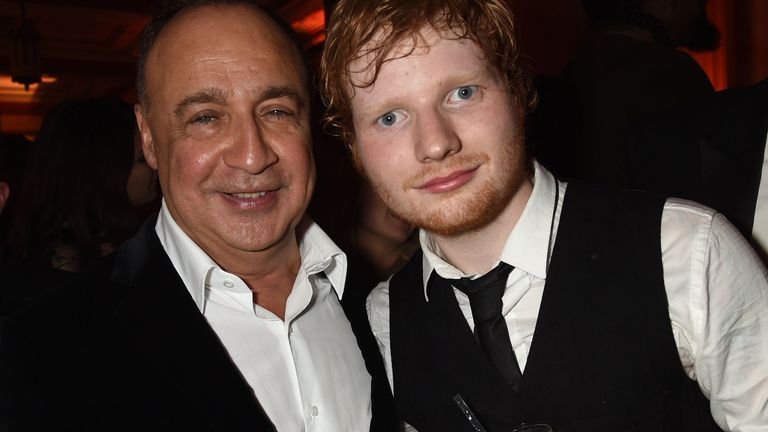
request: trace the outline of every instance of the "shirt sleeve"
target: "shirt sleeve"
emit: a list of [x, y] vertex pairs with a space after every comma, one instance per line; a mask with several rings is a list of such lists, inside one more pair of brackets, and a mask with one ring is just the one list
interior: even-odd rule
[[721, 214], [687, 201], [671, 199], [666, 203], [662, 219], [661, 241], [665, 284], [668, 296], [671, 322], [683, 366], [690, 377], [696, 380], [704, 394], [710, 399], [710, 408], [714, 419], [724, 430], [741, 432], [764, 431], [768, 422], [768, 278], [765, 267], [747, 242]]

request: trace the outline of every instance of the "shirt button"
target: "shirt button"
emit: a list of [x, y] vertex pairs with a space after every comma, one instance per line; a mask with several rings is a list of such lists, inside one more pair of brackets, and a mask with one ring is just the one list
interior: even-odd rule
[[232, 288], [234, 287], [234, 283], [233, 282], [229, 280], [225, 280], [223, 283], [223, 285], [227, 288]]
[[288, 334], [291, 335], [292, 335], [294, 331], [292, 326], [291, 325], [288, 329]]
[[312, 416], [316, 416], [315, 417], [319, 415], [319, 411], [318, 407], [313, 405], [311, 408], [311, 412]]

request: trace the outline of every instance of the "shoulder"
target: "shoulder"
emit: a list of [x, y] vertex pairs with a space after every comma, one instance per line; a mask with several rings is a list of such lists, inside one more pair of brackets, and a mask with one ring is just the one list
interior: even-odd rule
[[713, 209], [695, 202], [678, 198], [669, 198], [665, 203], [662, 215], [661, 235], [663, 249], [676, 250], [690, 249], [690, 254], [709, 252], [714, 248], [719, 249], [725, 246], [732, 247], [736, 245], [740, 248], [749, 248], [745, 239], [724, 215]]
[[715, 210], [696, 202], [679, 198], [668, 198], [664, 204], [662, 218], [662, 235], [680, 237], [689, 237], [693, 235], [708, 236], [713, 229], [717, 231], [727, 230], [729, 223], [726, 218]]
[[[583, 219], [590, 219], [611, 221], [630, 220], [643, 222], [656, 220], [666, 205], [666, 197], [661, 194], [639, 190], [624, 190], [612, 186], [593, 184], [576, 180], [577, 181], [569, 181], [564, 203], [563, 214], [575, 215]], [[651, 222], [652, 228], [658, 227], [658, 222]]]
[[694, 283], [702, 289], [726, 289], [726, 286], [735, 286], [740, 284], [752, 286], [765, 285], [764, 267], [756, 253], [749, 243], [722, 213], [695, 202], [670, 197], [665, 204], [662, 219], [661, 232], [662, 254], [666, 273], [687, 273]]

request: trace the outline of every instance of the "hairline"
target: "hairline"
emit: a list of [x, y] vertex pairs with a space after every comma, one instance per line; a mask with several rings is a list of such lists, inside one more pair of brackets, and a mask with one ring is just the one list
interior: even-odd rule
[[[309, 72], [307, 66], [307, 62], [295, 33], [288, 23], [272, 12], [251, 0], [234, 0], [228, 1], [204, 0], [196, 3], [181, 6], [178, 10], [171, 10], [154, 16], [144, 29], [139, 44], [139, 57], [137, 63], [136, 83], [137, 97], [137, 105], [145, 116], [149, 116], [151, 102], [146, 90], [146, 71], [149, 58], [157, 43], [171, 24], [189, 12], [205, 7], [229, 7], [246, 6], [259, 13], [276, 25], [286, 38], [289, 46], [293, 48], [299, 62], [300, 73], [303, 79], [303, 84], [309, 92]], [[159, 21], [156, 28], [152, 25]], [[164, 17], [165, 13], [171, 16]], [[151, 34], [147, 32], [151, 30]]]

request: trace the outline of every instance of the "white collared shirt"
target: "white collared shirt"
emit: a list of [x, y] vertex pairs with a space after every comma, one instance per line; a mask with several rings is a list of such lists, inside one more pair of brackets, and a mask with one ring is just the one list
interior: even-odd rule
[[754, 241], [762, 250], [764, 256], [768, 256], [768, 136], [767, 134], [763, 158], [760, 181], [753, 222], [752, 236]]
[[266, 309], [253, 303], [251, 291], [240, 278], [221, 269], [176, 223], [163, 202], [156, 226], [156, 233], [175, 268], [201, 312], [218, 336], [235, 364], [252, 389], [262, 408], [279, 431], [308, 431], [327, 432], [368, 430], [371, 418], [370, 379], [354, 335], [339, 302], [346, 277], [346, 257], [322, 230], [307, 217], [298, 228], [301, 265], [287, 302], [284, 321]]
[[[727, 431], [765, 431], [768, 427], [768, 276], [762, 263], [738, 232], [721, 214], [689, 201], [669, 198], [664, 206], [661, 225], [661, 243], [664, 279], [673, 331], [684, 369], [699, 385], [710, 401], [711, 411], [716, 422]], [[519, 220], [509, 236], [499, 259], [515, 267], [509, 277], [502, 302], [511, 342], [520, 366], [524, 370], [531, 344], [546, 280], [549, 249], [554, 243], [567, 184], [559, 181], [557, 194], [553, 176], [536, 162], [533, 192]], [[367, 306], [371, 326], [383, 355], [390, 383], [392, 379], [389, 330], [389, 294], [387, 281], [379, 284], [369, 296]], [[446, 279], [476, 276], [464, 274], [441, 257], [439, 249], [429, 235], [421, 231], [420, 240], [423, 252], [423, 279], [427, 301], [426, 283], [433, 270]], [[474, 327], [468, 297], [454, 288], [458, 303], [470, 327]]]

